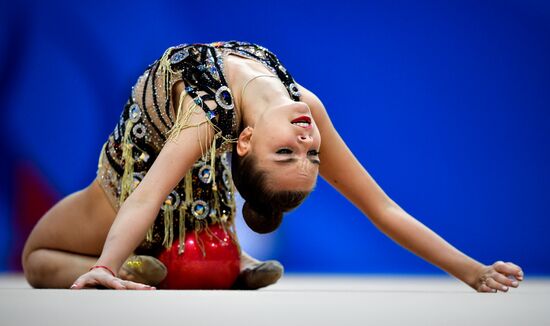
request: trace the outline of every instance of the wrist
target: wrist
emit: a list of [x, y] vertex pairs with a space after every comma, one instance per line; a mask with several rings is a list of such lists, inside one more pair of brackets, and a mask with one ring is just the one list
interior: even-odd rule
[[88, 270], [91, 271], [97, 269], [103, 270], [107, 272], [113, 276], [114, 277], [116, 277], [116, 273], [109, 267], [105, 265], [94, 265]]
[[469, 285], [470, 287], [475, 288], [480, 276], [482, 273], [485, 266], [485, 265], [482, 264], [474, 260], [472, 260], [468, 265], [464, 272], [459, 278], [460, 279], [465, 283]]

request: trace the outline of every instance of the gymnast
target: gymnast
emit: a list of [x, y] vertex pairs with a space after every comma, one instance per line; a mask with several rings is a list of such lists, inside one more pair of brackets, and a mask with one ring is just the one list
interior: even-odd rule
[[237, 190], [245, 201], [242, 211], [245, 222], [254, 232], [267, 233], [279, 228], [284, 213], [296, 208], [313, 189], [319, 174], [367, 216], [376, 227], [400, 245], [462, 281], [478, 292], [506, 292], [524, 279], [522, 269], [513, 263], [498, 261], [490, 265], [485, 265], [463, 254], [406, 212], [385, 194], [348, 148], [333, 126], [321, 101], [311, 92], [297, 83], [275, 55], [263, 47], [251, 43], [230, 41], [205, 44], [185, 44], [169, 48], [137, 80], [117, 124], [101, 150], [96, 178], [89, 186], [62, 199], [41, 218], [29, 236], [22, 254], [22, 261], [26, 279], [35, 288], [190, 289], [257, 289], [275, 283], [283, 274], [283, 266], [277, 261], [258, 261], [240, 249], [234, 225], [236, 213], [235, 194]]

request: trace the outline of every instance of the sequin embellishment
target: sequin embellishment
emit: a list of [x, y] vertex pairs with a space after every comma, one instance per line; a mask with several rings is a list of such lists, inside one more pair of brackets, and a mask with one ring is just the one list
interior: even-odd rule
[[227, 86], [221, 86], [216, 92], [216, 96], [215, 94], [216, 101], [223, 109], [228, 110], [232, 110], [234, 107], [230, 90]]
[[222, 173], [222, 179], [224, 184], [227, 189], [231, 189], [231, 178], [228, 170], [224, 170]]
[[144, 176], [144, 173], [135, 173], [133, 174], [132, 191], [134, 191], [142, 180]]
[[179, 194], [175, 191], [172, 191], [167, 197], [163, 204], [162, 206], [161, 204], [161, 209], [164, 210], [168, 207], [168, 209], [173, 210], [177, 209], [180, 203], [180, 198]]
[[293, 96], [300, 97], [301, 95], [301, 94], [296, 84], [294, 83], [290, 83], [288, 87], [290, 92]]
[[212, 111], [208, 111], [207, 114], [208, 119], [211, 120], [215, 118], [216, 116], [216, 112], [211, 110]]
[[137, 124], [133, 127], [132, 131], [134, 135], [138, 138], [142, 138], [144, 137], [146, 133], [146, 129], [143, 124]]
[[197, 200], [195, 201], [194, 201], [191, 207], [191, 211], [194, 217], [200, 220], [200, 219], [204, 219], [208, 214], [209, 210], [209, 206], [205, 201], [201, 200]]
[[230, 169], [230, 165], [228, 160], [228, 156], [227, 152], [224, 152], [221, 156], [221, 162], [226, 169]]
[[202, 166], [199, 171], [198, 174], [199, 179], [204, 183], [208, 184], [209, 183], [212, 181], [212, 168], [210, 165], [206, 164]]
[[133, 123], [137, 123], [141, 117], [141, 111], [138, 105], [136, 104], [134, 104], [130, 106], [129, 111], [129, 118]]
[[172, 64], [176, 64], [186, 59], [189, 55], [189, 53], [187, 49], [183, 49], [173, 54], [170, 59], [170, 63]]
[[[237, 132], [236, 105], [224, 71], [224, 60], [227, 54], [239, 54], [262, 64], [281, 80], [291, 98], [295, 100], [299, 93], [299, 88], [290, 75], [274, 55], [265, 48], [245, 42], [221, 42], [210, 45], [206, 44], [180, 45], [168, 49], [161, 58], [150, 65], [132, 88], [131, 96], [103, 152], [98, 172], [114, 206], [120, 207], [121, 202], [118, 197], [125, 197], [137, 188], [164, 145], [169, 131], [177, 125], [176, 105], [169, 96], [171, 87], [180, 80], [184, 81], [185, 91], [193, 101], [195, 112], [204, 111], [208, 120], [215, 128], [214, 150], [204, 154], [159, 206], [160, 211], [153, 226], [149, 229], [142, 248], [146, 252], [170, 245], [177, 236], [185, 236], [185, 231], [200, 230], [211, 223], [222, 223], [224, 227], [234, 228], [235, 200], [236, 194], [231, 177], [231, 148]], [[125, 162], [132, 162], [131, 167]]]

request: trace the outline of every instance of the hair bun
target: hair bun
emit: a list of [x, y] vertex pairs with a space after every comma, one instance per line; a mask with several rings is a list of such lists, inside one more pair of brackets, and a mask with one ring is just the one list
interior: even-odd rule
[[251, 206], [248, 202], [245, 202], [242, 209], [243, 217], [245, 221], [249, 228], [258, 233], [264, 234], [272, 232], [277, 229], [280, 225], [282, 221], [283, 215], [281, 211], [273, 211], [273, 210], [264, 212], [257, 210]]

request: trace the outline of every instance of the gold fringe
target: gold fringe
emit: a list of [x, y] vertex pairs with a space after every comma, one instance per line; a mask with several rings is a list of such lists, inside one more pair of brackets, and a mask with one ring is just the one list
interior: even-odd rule
[[[201, 135], [200, 134], [201, 130], [197, 128], [197, 135], [201, 152], [202, 161], [209, 161], [212, 168], [212, 186], [213, 200], [212, 204], [217, 214], [212, 219], [214, 223], [219, 223], [227, 233], [232, 233], [226, 229], [227, 224], [232, 225], [232, 221], [225, 222], [221, 221], [221, 213], [220, 195], [217, 184], [216, 177], [216, 146], [217, 140], [220, 140], [222, 146], [228, 143], [237, 141], [236, 139], [228, 138], [223, 136], [221, 131], [211, 120], [207, 118], [202, 122], [194, 124], [190, 123], [192, 115], [196, 113], [199, 106], [203, 109], [206, 104], [202, 101], [198, 102], [192, 101], [186, 108], [184, 103], [189, 95], [184, 89], [180, 95], [177, 108], [175, 121], [168, 132], [166, 142], [171, 141], [175, 142], [178, 135], [184, 130], [188, 128], [198, 127], [205, 123], [209, 123], [211, 127], [206, 129], [207, 135], [206, 139], [212, 138], [212, 144], [203, 144]], [[184, 180], [185, 199], [179, 208], [178, 239], [179, 241], [178, 254], [182, 254], [185, 249], [185, 235], [186, 233], [185, 222], [189, 213], [189, 209], [194, 199], [193, 196], [192, 175], [193, 167], [187, 173]], [[159, 72], [164, 75], [164, 80], [165, 86], [169, 86], [171, 90], [172, 75], [177, 73], [171, 69], [170, 57], [175, 48], [173, 47], [167, 49], [159, 61]], [[173, 239], [173, 212], [165, 209], [164, 213], [165, 229], [163, 244], [166, 247], [171, 246]], [[203, 241], [199, 237], [199, 233], [205, 230], [209, 236], [215, 236], [209, 228], [201, 221], [195, 220], [194, 228], [197, 244], [201, 250], [204, 257], [206, 255]], [[150, 240], [152, 240], [152, 227], [148, 233], [148, 240], [151, 233]], [[167, 97], [171, 94], [165, 94]]]
[[146, 234], [146, 236], [145, 240], [148, 242], [152, 242], [153, 240], [154, 222], [153, 224], [148, 230]]
[[163, 73], [170, 72], [171, 74], [175, 74], [178, 72], [173, 71], [171, 68], [170, 57], [172, 53], [172, 52], [175, 47], [169, 47], [164, 53], [162, 57], [159, 60], [159, 67], [161, 72]]
[[195, 236], [196, 242], [198, 246], [202, 253], [203, 257], [207, 256], [206, 255], [204, 244], [202, 240], [200, 239], [199, 234], [202, 230], [202, 227], [201, 222], [197, 221], [195, 223], [195, 228], [194, 233], [195, 231]]
[[134, 167], [134, 163], [132, 150], [133, 146], [130, 139], [130, 133], [134, 124], [131, 120], [127, 120], [124, 133], [122, 146], [123, 150], [122, 157], [125, 163], [124, 166], [124, 173], [121, 179], [121, 192], [119, 200], [120, 206], [125, 201], [132, 191], [133, 177]]
[[182, 204], [179, 209], [179, 217], [178, 234], [178, 238], [179, 242], [178, 247], [178, 254], [180, 255], [184, 253], [185, 247], [185, 236], [186, 234], [185, 223], [187, 211], [187, 206], [186, 204]]
[[216, 137], [212, 137], [214, 138], [210, 148], [210, 163], [212, 170], [212, 181], [213, 205], [217, 215], [214, 219], [214, 222], [221, 220], [217, 217], [221, 217], [221, 208], [218, 189], [216, 179], [216, 164], [215, 166], [216, 160]]
[[[236, 216], [236, 200], [235, 198], [236, 194], [236, 190], [235, 186], [233, 182], [230, 182], [231, 190], [231, 191], [233, 195], [233, 201], [229, 203], [231, 205], [229, 205], [231, 209], [231, 216], [233, 220], [231, 222], [233, 223]], [[232, 174], [231, 169], [227, 169], [228, 172], [230, 180], [232, 180]]]
[[171, 128], [168, 133], [167, 141], [174, 141], [177, 136], [181, 131], [189, 126], [189, 121], [191, 116], [194, 111], [193, 105], [188, 107], [187, 110], [183, 110], [183, 104], [185, 99], [188, 95], [188, 93], [184, 91], [181, 92], [176, 115], [176, 120], [174, 124]]
[[162, 244], [165, 248], [169, 249], [173, 243], [173, 212], [171, 209], [170, 205], [166, 204], [164, 204], [164, 238]]
[[208, 226], [207, 225], [206, 231], [208, 234], [210, 238], [210, 239], [215, 238], [219, 243], [223, 245], [224, 243], [222, 239], [220, 238], [208, 228]]
[[191, 205], [191, 204], [193, 200], [193, 195], [192, 190], [193, 192], [192, 179], [192, 167], [187, 173], [185, 177], [184, 183], [185, 199], [185, 203], [183, 203], [187, 206]]
[[178, 254], [183, 254], [185, 247], [185, 240], [186, 232], [185, 223], [190, 205], [192, 204], [193, 198], [192, 173], [192, 167], [187, 173], [184, 179], [184, 187], [185, 197], [184, 202], [180, 205], [179, 212], [179, 223], [178, 227], [179, 235], [179, 241]]

